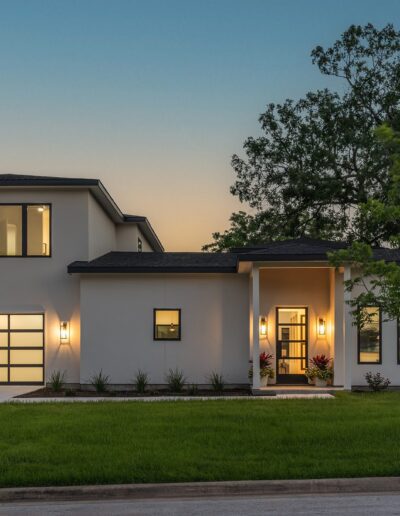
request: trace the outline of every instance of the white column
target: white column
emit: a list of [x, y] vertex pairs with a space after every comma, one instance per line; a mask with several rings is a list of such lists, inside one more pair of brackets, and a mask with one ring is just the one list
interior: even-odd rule
[[[343, 341], [344, 351], [343, 355], [344, 359], [344, 388], [347, 390], [351, 390], [352, 382], [352, 368], [353, 352], [352, 331], [353, 321], [351, 313], [351, 307], [348, 303], [351, 299], [351, 292], [345, 290], [344, 293], [343, 322]], [[344, 283], [351, 278], [351, 267], [347, 264], [344, 268]]]
[[253, 389], [260, 389], [260, 371], [259, 356], [260, 352], [259, 333], [260, 298], [259, 293], [259, 271], [258, 267], [253, 265], [252, 274], [252, 313], [252, 341], [253, 357], [252, 355], [253, 363]]

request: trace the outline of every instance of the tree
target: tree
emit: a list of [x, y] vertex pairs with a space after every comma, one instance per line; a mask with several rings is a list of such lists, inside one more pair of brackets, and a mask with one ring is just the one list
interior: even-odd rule
[[244, 144], [246, 159], [233, 155], [232, 164], [237, 177], [230, 191], [253, 210], [250, 214], [241, 211], [231, 216], [231, 227], [223, 233], [213, 233], [213, 243], [204, 246], [203, 250], [222, 251], [230, 247], [305, 236], [379, 245], [389, 240], [391, 236], [400, 232], [400, 219], [380, 220], [379, 226], [372, 225], [362, 212], [367, 203], [387, 203], [391, 184], [389, 169], [391, 163], [388, 149], [378, 138], [374, 129], [384, 123], [393, 124], [397, 116], [400, 100], [400, 33], [390, 24], [380, 30], [369, 24], [363, 27], [352, 25], [333, 46], [325, 50], [319, 46], [312, 51], [312, 60], [323, 74], [344, 80], [344, 93], [333, 92], [326, 89], [307, 93], [305, 97], [297, 101], [288, 99], [281, 104], [269, 104], [259, 119], [263, 133], [259, 138], [248, 138]]
[[[393, 319], [400, 318], [400, 266], [393, 262], [374, 259], [373, 250], [369, 245], [363, 242], [353, 242], [349, 248], [330, 254], [331, 264], [339, 266], [346, 262], [351, 264], [353, 272], [352, 278], [345, 282], [345, 288], [349, 291], [353, 291], [357, 286], [362, 285], [361, 293], [353, 297], [350, 303], [354, 320], [362, 326], [370, 320], [371, 316], [367, 311], [359, 310], [360, 307], [373, 306], [380, 306], [387, 319]], [[395, 227], [400, 219], [400, 132], [385, 124], [376, 130], [377, 137], [387, 149], [391, 156], [392, 165], [389, 172], [390, 184], [386, 202], [370, 199], [359, 207], [359, 224], [374, 233], [379, 233], [382, 227]], [[388, 238], [388, 242], [394, 247], [400, 248], [400, 235], [398, 231]]]

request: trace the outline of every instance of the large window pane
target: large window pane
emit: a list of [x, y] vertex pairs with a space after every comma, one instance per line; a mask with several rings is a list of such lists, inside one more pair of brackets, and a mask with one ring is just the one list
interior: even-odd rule
[[43, 330], [43, 316], [40, 314], [35, 315], [27, 314], [18, 314], [10, 316], [10, 330]]
[[0, 205], [0, 256], [22, 256], [22, 206]]
[[154, 311], [155, 321], [154, 338], [157, 340], [180, 340], [180, 310], [176, 309], [170, 310], [157, 309]]
[[380, 329], [381, 325], [380, 316], [380, 309], [377, 307], [367, 307], [362, 309], [369, 316], [369, 320], [366, 321], [362, 328], [359, 328], [359, 363], [381, 363], [381, 334]]
[[31, 205], [27, 207], [27, 252], [28, 256], [50, 256], [50, 207], [47, 205]]

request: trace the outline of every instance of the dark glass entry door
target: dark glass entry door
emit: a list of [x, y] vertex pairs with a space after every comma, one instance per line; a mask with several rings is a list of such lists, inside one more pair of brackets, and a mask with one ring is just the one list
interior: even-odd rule
[[277, 362], [276, 366], [277, 374], [277, 383], [289, 384], [306, 383], [307, 379], [304, 375], [308, 360], [308, 310], [304, 307], [296, 308], [292, 307], [288, 308], [276, 308], [276, 352]]

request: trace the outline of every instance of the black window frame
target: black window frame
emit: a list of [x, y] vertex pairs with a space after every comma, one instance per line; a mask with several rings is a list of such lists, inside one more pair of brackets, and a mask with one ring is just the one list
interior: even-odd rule
[[374, 362], [370, 362], [360, 361], [360, 324], [357, 325], [357, 365], [382, 365], [382, 310], [380, 306], [374, 305], [369, 305], [364, 307], [359, 307], [358, 310], [365, 308], [374, 308], [378, 309], [379, 317], [379, 361]]
[[[0, 259], [5, 258], [52, 258], [52, 204], [48, 202], [44, 202], [40, 203], [36, 202], [27, 202], [25, 203], [0, 203], [0, 206], [16, 206], [21, 207], [22, 211], [22, 229], [21, 227], [22, 238], [21, 255], [0, 255]], [[37, 255], [27, 254], [28, 240], [28, 206], [44, 206], [49, 207], [50, 216], [49, 227], [49, 237], [50, 251], [48, 255], [42, 255], [44, 254]]]
[[[154, 308], [153, 311], [153, 340], [156, 341], [181, 341], [182, 339], [182, 327], [181, 308], [175, 308]], [[156, 317], [156, 313], [160, 311], [177, 311], [178, 313], [178, 336], [173, 338], [163, 338], [157, 337]]]

